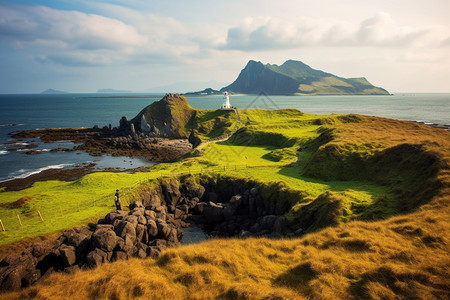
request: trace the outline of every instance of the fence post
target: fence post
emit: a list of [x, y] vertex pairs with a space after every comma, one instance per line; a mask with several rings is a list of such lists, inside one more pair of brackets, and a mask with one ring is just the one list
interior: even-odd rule
[[41, 222], [44, 222], [44, 220], [39, 210], [37, 210], [38, 214], [40, 218]]
[[60, 213], [62, 217], [63, 215], [62, 208], [60, 206]]
[[235, 165], [235, 171], [237, 171], [237, 165]]
[[79, 201], [77, 204], [78, 212], [80, 212]]
[[20, 225], [21, 227], [22, 225], [22, 223], [19, 215], [17, 213], [17, 218]]
[[2, 220], [0, 218], [0, 223], [3, 231], [5, 232], [6, 231], [3, 224]]

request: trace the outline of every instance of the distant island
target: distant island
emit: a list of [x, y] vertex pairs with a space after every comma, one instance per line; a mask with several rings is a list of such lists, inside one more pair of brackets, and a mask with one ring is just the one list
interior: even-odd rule
[[222, 93], [221, 91], [210, 88], [207, 88], [201, 91], [195, 92], [190, 92], [183, 94], [186, 95], [206, 95], [221, 95]]
[[132, 91], [126, 90], [118, 90], [107, 88], [109, 89], [100, 89], [95, 93], [132, 93]]
[[40, 93], [43, 94], [68, 94], [68, 92], [52, 89], [48, 89], [42, 92]]
[[265, 64], [252, 60], [250, 60], [234, 82], [218, 91], [210, 89], [206, 89], [202, 91], [189, 93], [189, 95], [209, 95], [216, 94], [227, 91], [231, 93], [248, 94], [258, 94], [263, 92], [269, 95], [389, 95], [388, 91], [380, 87], [374, 87], [365, 77], [355, 78], [344, 78], [322, 71], [314, 69], [300, 61], [288, 60], [280, 66], [273, 64]]

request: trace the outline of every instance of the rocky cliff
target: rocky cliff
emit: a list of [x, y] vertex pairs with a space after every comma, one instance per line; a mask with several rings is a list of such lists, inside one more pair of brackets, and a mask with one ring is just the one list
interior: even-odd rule
[[[173, 94], [166, 94], [161, 100], [153, 103], [146, 107], [135, 117], [130, 121], [130, 125], [133, 125], [134, 130], [142, 132], [149, 136], [173, 138], [187, 138], [190, 132], [186, 130], [186, 126], [193, 116], [195, 117], [196, 112], [189, 104], [184, 96]], [[127, 126], [126, 121], [121, 122], [121, 126]]]
[[318, 70], [316, 70], [299, 61], [289, 60], [280, 66], [273, 64], [265, 64], [251, 60], [241, 72], [236, 80], [231, 84], [221, 89], [221, 91], [227, 91], [236, 93], [255, 94], [262, 92], [272, 95], [387, 95], [389, 94], [385, 89], [373, 86], [366, 78], [344, 78]]

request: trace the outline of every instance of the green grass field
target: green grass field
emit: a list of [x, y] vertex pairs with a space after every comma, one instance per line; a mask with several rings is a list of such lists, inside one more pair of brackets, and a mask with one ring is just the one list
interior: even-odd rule
[[[104, 215], [114, 208], [113, 195], [116, 188], [120, 189], [123, 203], [127, 204], [135, 195], [132, 191], [150, 180], [163, 176], [176, 176], [182, 174], [223, 174], [237, 178], [253, 178], [265, 182], [284, 182], [289, 188], [306, 193], [310, 202], [326, 191], [335, 192], [351, 202], [368, 206], [381, 196], [390, 197], [387, 189], [374, 183], [354, 181], [332, 181], [326, 182], [301, 176], [301, 171], [311, 156], [313, 149], [297, 152], [297, 148], [318, 137], [320, 125], [316, 125], [323, 117], [305, 114], [294, 110], [268, 111], [259, 110], [242, 110], [241, 117], [251, 131], [244, 134], [244, 138], [207, 144], [201, 148], [200, 154], [182, 159], [174, 163], [158, 164], [146, 172], [133, 174], [100, 172], [91, 174], [73, 182], [48, 181], [35, 183], [32, 187], [21, 191], [0, 193], [0, 215], [7, 232], [0, 232], [0, 245], [7, 244], [25, 238], [49, 233], [89, 222]], [[200, 117], [205, 123], [199, 127], [205, 135], [216, 136], [222, 134], [217, 125], [226, 122], [232, 122], [227, 127], [231, 127], [236, 120], [232, 111], [217, 112], [201, 111]], [[44, 219], [42, 223], [38, 216], [38, 209]], [[352, 219], [351, 214], [341, 220]], [[23, 225], [19, 227], [18, 214]], [[295, 212], [299, 207], [294, 207]]]
[[[21, 191], [0, 193], [0, 217], [7, 231], [0, 233], [0, 244], [4, 245], [25, 238], [49, 233], [89, 222], [104, 215], [114, 208], [112, 197], [116, 188], [121, 190], [122, 200], [125, 205], [137, 197], [135, 191], [150, 180], [160, 177], [174, 177], [184, 174], [225, 174], [232, 178], [254, 179], [268, 183], [283, 182], [290, 189], [304, 193], [306, 201], [295, 205], [289, 215], [293, 219], [301, 208], [327, 191], [339, 196], [343, 203], [343, 211], [340, 217], [341, 222], [359, 218], [383, 218], [395, 214], [399, 209], [395, 201], [395, 196], [389, 186], [353, 176], [346, 180], [330, 179], [336, 171], [336, 165], [328, 167], [327, 156], [321, 160], [317, 158], [325, 131], [340, 126], [355, 128], [361, 124], [368, 124], [364, 116], [342, 116], [338, 115], [320, 116], [308, 114], [289, 109], [274, 111], [249, 109], [240, 111], [241, 121], [241, 129], [228, 140], [204, 144], [177, 162], [157, 164], [146, 172], [132, 174], [122, 173], [94, 173], [72, 182], [49, 181], [36, 183], [31, 187]], [[193, 130], [197, 130], [202, 137], [216, 137], [234, 128], [236, 120], [234, 111], [211, 111], [201, 110], [197, 115], [200, 121], [196, 126], [185, 124]], [[386, 140], [368, 142], [358, 134], [358, 139], [338, 141], [334, 143], [342, 146], [342, 158], [355, 153], [362, 156], [370, 156], [389, 144]], [[329, 168], [331, 174], [327, 181], [321, 180], [319, 176], [304, 176], [304, 170], [325, 172]], [[41, 212], [44, 222], [38, 218], [37, 210]], [[18, 214], [24, 224], [19, 227]], [[303, 151], [296, 151], [300, 147], [304, 147]]]

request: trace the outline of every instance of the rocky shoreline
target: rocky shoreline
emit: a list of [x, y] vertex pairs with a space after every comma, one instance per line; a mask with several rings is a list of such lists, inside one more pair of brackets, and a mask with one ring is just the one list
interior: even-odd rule
[[5, 191], [17, 191], [31, 187], [35, 182], [40, 181], [54, 180], [67, 181], [71, 181], [76, 180], [84, 176], [93, 172], [95, 164], [88, 164], [79, 168], [65, 169], [51, 169], [45, 170], [39, 173], [28, 176], [24, 178], [20, 178], [12, 179], [0, 182], [0, 188], [5, 187]]
[[[96, 126], [92, 128], [54, 128], [29, 130], [11, 134], [12, 138], [39, 138], [45, 142], [69, 141], [80, 144], [72, 149], [68, 148], [59, 148], [51, 150], [53, 151], [74, 151], [78, 150], [85, 151], [94, 156], [100, 156], [104, 154], [109, 154], [117, 156], [142, 157], [150, 161], [163, 162], [173, 161], [191, 150], [192, 146], [187, 139], [172, 139], [156, 137], [150, 137], [143, 134], [128, 134], [117, 128], [105, 127], [101, 129]], [[39, 154], [31, 152], [27, 154]]]
[[[97, 267], [105, 263], [132, 257], [144, 258], [148, 257], [157, 258], [164, 249], [180, 245], [185, 229], [190, 226], [190, 222], [195, 222], [209, 237], [270, 237], [277, 238], [289, 236], [297, 236], [303, 233], [302, 229], [292, 230], [284, 214], [290, 209], [289, 205], [278, 206], [262, 197], [257, 187], [231, 187], [230, 183], [219, 183], [215, 186], [208, 184], [197, 184], [187, 180], [181, 184], [177, 181], [169, 180], [141, 191], [141, 199], [130, 204], [130, 211], [116, 210], [112, 211], [90, 228], [85, 227], [69, 229], [56, 239], [33, 243], [30, 247], [19, 253], [9, 255], [0, 262], [0, 292], [16, 290], [31, 285], [47, 277], [54, 272], [74, 273], [78, 270]], [[221, 192], [226, 185], [227, 192]]]

